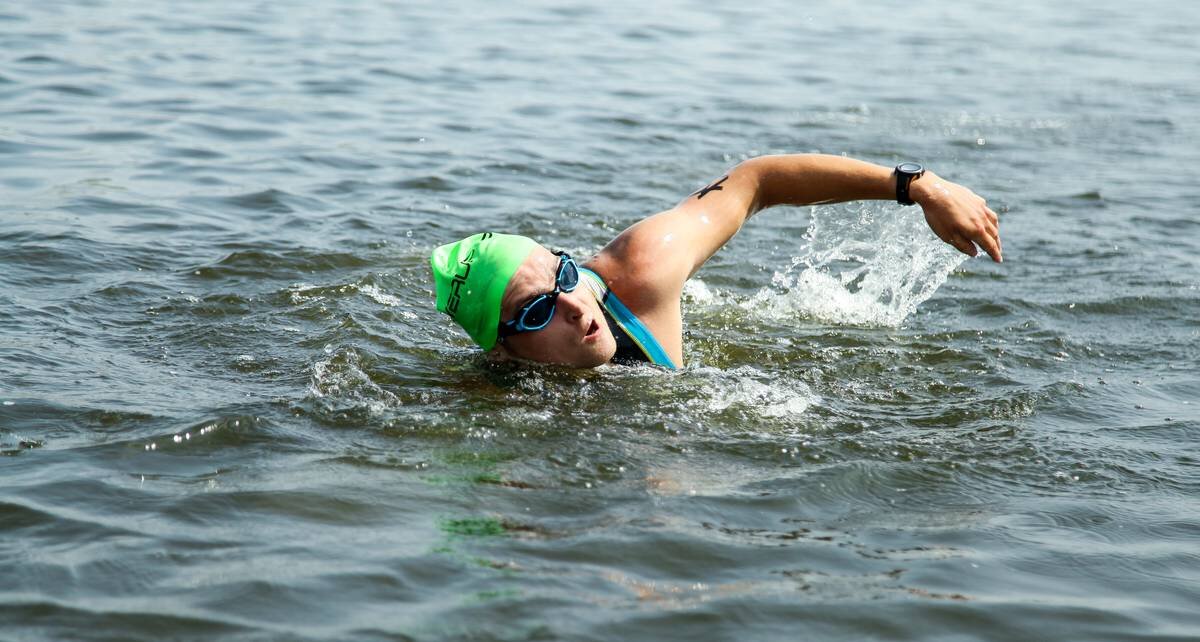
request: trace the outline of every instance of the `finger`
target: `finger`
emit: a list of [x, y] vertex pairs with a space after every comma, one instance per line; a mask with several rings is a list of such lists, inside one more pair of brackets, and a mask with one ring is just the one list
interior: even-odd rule
[[989, 216], [985, 216], [983, 219], [983, 227], [987, 230], [989, 234], [1000, 234], [1000, 222], [991, 220], [993, 219]]
[[998, 216], [996, 212], [989, 207], [985, 206], [985, 210], [990, 220], [994, 225], [998, 226]]
[[979, 245], [994, 261], [998, 263], [1002, 262], [1002, 256], [998, 236], [989, 234], [980, 236], [976, 241]]
[[997, 224], [990, 225], [989, 234], [994, 242], [998, 253], [992, 258], [997, 259], [999, 256], [997, 262], [1002, 262], [1003, 247], [1002, 241]]
[[966, 235], [982, 248], [996, 261], [1000, 262], [999, 256], [1001, 256], [999, 231], [997, 225], [995, 224], [986, 217], [977, 222], [977, 227]]
[[990, 236], [998, 240], [999, 236], [998, 226], [996, 224], [989, 221], [990, 222], [986, 222], [984, 228], [986, 233]]
[[951, 245], [963, 253], [973, 257], [977, 255], [978, 251], [974, 243], [963, 237], [959, 236], [955, 236], [950, 242]]

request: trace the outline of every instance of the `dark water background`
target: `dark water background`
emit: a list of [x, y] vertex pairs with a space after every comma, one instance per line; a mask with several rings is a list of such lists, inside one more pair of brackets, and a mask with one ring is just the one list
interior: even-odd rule
[[[15, 0], [0, 8], [0, 640], [730, 639], [773, 640], [1195, 640], [1200, 638], [1200, 227], [1197, 216], [1200, 4], [1192, 2], [738, 3], [238, 3]], [[640, 217], [664, 208], [750, 154], [811, 151], [849, 155], [888, 164], [912, 158], [977, 190], [1002, 212], [1006, 264], [955, 258], [924, 233], [918, 212], [887, 203], [770, 211], [757, 218], [689, 285], [685, 312], [687, 369], [675, 375], [634, 367], [582, 372], [489, 366], [433, 306], [425, 258], [435, 245], [484, 229], [516, 231], [584, 256]]]

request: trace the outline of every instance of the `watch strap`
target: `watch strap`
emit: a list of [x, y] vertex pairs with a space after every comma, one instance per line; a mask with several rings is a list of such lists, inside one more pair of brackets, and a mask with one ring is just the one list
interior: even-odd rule
[[[924, 172], [924, 168], [915, 163], [903, 163], [896, 166], [894, 173], [896, 177], [896, 198], [897, 202], [903, 205], [913, 205], [916, 203], [910, 198], [909, 190], [911, 182], [923, 176]], [[916, 166], [915, 171], [906, 168], [902, 169], [905, 165]]]

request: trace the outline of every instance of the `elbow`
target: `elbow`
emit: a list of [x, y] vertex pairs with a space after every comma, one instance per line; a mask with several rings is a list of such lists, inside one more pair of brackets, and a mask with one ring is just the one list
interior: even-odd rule
[[771, 156], [758, 156], [741, 162], [730, 170], [730, 175], [750, 196], [747, 208], [747, 219], [762, 210], [773, 206], [779, 203], [772, 200], [770, 192], [766, 188], [767, 183], [766, 179], [770, 174]]

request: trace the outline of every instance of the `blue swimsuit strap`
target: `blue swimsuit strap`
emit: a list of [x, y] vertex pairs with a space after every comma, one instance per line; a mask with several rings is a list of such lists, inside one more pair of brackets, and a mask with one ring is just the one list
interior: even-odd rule
[[619, 299], [608, 287], [600, 275], [586, 268], [580, 267], [578, 269], [590, 291], [612, 317], [617, 324], [649, 359], [651, 363], [673, 369], [677, 367], [650, 331]]

